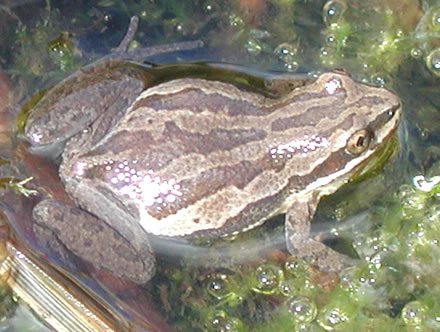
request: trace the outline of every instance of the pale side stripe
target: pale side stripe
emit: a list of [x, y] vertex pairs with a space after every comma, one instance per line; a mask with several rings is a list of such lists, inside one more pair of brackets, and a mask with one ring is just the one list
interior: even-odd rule
[[[242, 146], [238, 147], [230, 151], [220, 151], [204, 156], [193, 153], [183, 157], [174, 159], [168, 166], [158, 172], [158, 175], [166, 177], [171, 175], [182, 181], [192, 178], [214, 167], [220, 167], [233, 165], [243, 160], [252, 161], [259, 160], [268, 154], [269, 148], [267, 142], [262, 142], [258, 141]], [[332, 152], [345, 147], [348, 135], [338, 130], [332, 135], [339, 138], [338, 140], [333, 139], [332, 149], [326, 148], [325, 152], [318, 150], [304, 154], [295, 154], [289, 161], [289, 166], [278, 172], [281, 177], [289, 177], [293, 175], [303, 176], [308, 174], [316, 167], [326, 160]], [[283, 141], [288, 141], [288, 137]], [[317, 155], [322, 155], [321, 159]]]
[[171, 94], [176, 94], [187, 89], [198, 89], [207, 95], [212, 94], [218, 94], [229, 99], [234, 95], [234, 100], [238, 100], [261, 106], [264, 104], [265, 96], [255, 93], [247, 92], [245, 93], [241, 90], [233, 85], [216, 81], [212, 81], [200, 79], [177, 79], [149, 88], [139, 95], [134, 104], [139, 101], [150, 96], [158, 95], [159, 96], [165, 96]]
[[[157, 235], [170, 236], [177, 236], [188, 235], [192, 233], [194, 229], [193, 218], [200, 218], [200, 222], [197, 225], [197, 229], [202, 230], [222, 227], [227, 219], [231, 218], [239, 214], [249, 202], [258, 200], [268, 196], [273, 192], [279, 191], [283, 186], [287, 185], [287, 179], [281, 179], [275, 174], [265, 173], [264, 175], [256, 177], [243, 191], [233, 186], [229, 186], [222, 189], [210, 196], [206, 197], [187, 207], [179, 210], [176, 214], [170, 215], [164, 218], [157, 220], [149, 215], [146, 210], [140, 209], [141, 213], [141, 224], [147, 231]], [[255, 188], [267, 187], [268, 182], [272, 184], [276, 187], [267, 191], [255, 190]]]

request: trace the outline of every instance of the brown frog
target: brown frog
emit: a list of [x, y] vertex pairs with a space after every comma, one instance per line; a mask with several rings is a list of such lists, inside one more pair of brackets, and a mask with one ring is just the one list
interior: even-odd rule
[[[41, 201], [34, 209], [35, 230], [40, 234], [46, 234], [49, 246], [62, 246], [96, 266], [139, 283], [147, 282], [154, 273], [154, 255], [149, 244], [149, 234], [165, 238], [215, 237], [244, 232], [260, 225], [273, 216], [286, 213], [285, 232], [288, 250], [325, 270], [337, 270], [343, 267], [346, 259], [320, 242], [309, 238], [310, 222], [321, 197], [333, 193], [389, 139], [398, 125], [401, 110], [399, 99], [386, 89], [357, 83], [344, 73], [336, 72], [324, 73], [313, 83], [298, 88], [280, 98], [272, 99], [257, 93], [242, 90], [231, 84], [194, 78], [176, 79], [144, 90], [142, 80], [136, 79], [136, 67], [117, 66], [103, 75], [110, 81], [106, 90], [83, 80], [84, 76], [97, 71], [99, 66], [94, 65], [59, 84], [55, 89], [60, 91], [56, 98], [46, 95], [36, 107], [47, 110], [31, 112], [25, 131], [26, 136], [36, 150], [64, 141], [59, 174], [68, 193], [77, 206], [71, 206], [49, 199]], [[53, 100], [62, 100], [62, 112], [52, 107]], [[121, 70], [130, 73], [118, 79]], [[103, 79], [90, 74], [89, 80]]]

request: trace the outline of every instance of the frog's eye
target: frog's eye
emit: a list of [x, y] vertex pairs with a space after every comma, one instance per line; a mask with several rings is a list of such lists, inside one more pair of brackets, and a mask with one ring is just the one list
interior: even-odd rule
[[368, 130], [364, 129], [361, 129], [353, 134], [348, 140], [347, 142], [346, 149], [349, 153], [356, 155], [357, 155], [365, 151], [368, 147], [371, 141], [371, 134]]

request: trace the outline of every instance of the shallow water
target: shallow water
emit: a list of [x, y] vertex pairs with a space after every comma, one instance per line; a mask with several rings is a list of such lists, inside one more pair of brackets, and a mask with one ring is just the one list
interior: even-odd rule
[[[0, 108], [4, 108], [1, 122], [0, 151], [5, 162], [0, 169], [3, 178], [35, 177], [27, 188], [36, 188], [58, 197], [62, 189], [54, 174], [54, 167], [39, 159], [27, 155], [23, 143], [12, 129], [21, 105], [33, 95], [54, 85], [71, 72], [110, 52], [122, 39], [132, 15], [140, 16], [140, 27], [132, 47], [188, 40], [203, 40], [204, 48], [153, 57], [148, 62], [166, 64], [210, 61], [238, 65], [243, 74], [222, 74], [219, 79], [250, 83], [250, 88], [260, 90], [261, 77], [273, 72], [305, 73], [311, 79], [318, 73], [338, 68], [347, 71], [358, 81], [386, 86], [396, 92], [403, 102], [403, 117], [399, 130], [399, 150], [390, 160], [359, 182], [351, 183], [335, 194], [322, 200], [315, 218], [316, 232], [332, 233], [332, 225], [338, 225], [338, 236], [328, 240], [329, 244], [352, 257], [361, 259], [340, 277], [315, 271], [285, 253], [282, 219], [276, 219], [235, 239], [186, 244], [170, 242], [161, 251], [159, 269], [152, 281], [143, 288], [117, 282], [94, 271], [88, 276], [81, 275], [78, 280], [111, 303], [105, 289], [126, 297], [143, 294], [144, 308], [134, 308], [134, 298], [126, 299], [134, 312], [161, 316], [151, 320], [158, 330], [164, 320], [176, 330], [213, 331], [284, 331], [363, 330], [367, 327], [389, 331], [407, 329], [434, 331], [440, 329], [438, 294], [440, 222], [438, 202], [439, 182], [438, 141], [440, 54], [440, 8], [435, 1], [396, 0], [382, 1], [232, 0], [212, 1], [92, 1], [59, 1], [4, 1], [0, 3], [0, 59], [4, 74], [0, 78]], [[31, 204], [24, 196], [11, 192], [11, 184], [5, 181], [3, 211], [15, 230], [14, 240], [36, 241], [25, 221], [19, 228], [13, 220], [27, 220], [29, 214], [13, 208], [19, 201], [27, 210]], [[186, 75], [206, 75], [208, 68], [196, 74], [194, 68], [187, 72], [179, 67], [164, 71], [164, 79], [172, 78], [179, 69]], [[87, 271], [89, 266], [75, 263], [70, 267], [73, 275]], [[94, 282], [93, 278], [108, 281], [111, 287]], [[243, 80], [249, 73], [258, 76], [255, 80]], [[4, 323], [14, 326], [18, 320], [13, 318]], [[129, 314], [127, 320], [137, 320], [136, 315]]]

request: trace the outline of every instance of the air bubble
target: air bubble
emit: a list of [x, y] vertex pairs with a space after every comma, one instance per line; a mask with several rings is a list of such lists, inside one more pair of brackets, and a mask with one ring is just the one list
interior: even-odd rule
[[284, 279], [284, 275], [282, 270], [278, 266], [270, 264], [263, 264], [258, 267], [255, 272], [256, 284], [253, 288], [255, 292], [268, 295], [273, 294], [277, 291], [280, 284]]
[[318, 322], [321, 327], [325, 330], [329, 331], [337, 329], [343, 331], [343, 325], [348, 321], [348, 317], [347, 316], [343, 311], [338, 308], [332, 308], [334, 309], [327, 310], [321, 313], [318, 319]]
[[244, 20], [240, 17], [235, 14], [231, 14], [229, 17], [229, 23], [231, 27], [237, 28], [241, 28], [245, 26]]
[[307, 297], [301, 296], [295, 296], [286, 302], [287, 307], [291, 315], [296, 323], [309, 323], [313, 321], [316, 317], [317, 313], [317, 306], [312, 300]]
[[279, 61], [283, 63], [286, 70], [290, 72], [294, 72], [299, 68], [298, 57], [298, 46], [288, 43], [282, 43], [275, 48], [274, 52], [277, 56], [279, 60]]
[[416, 59], [417, 59], [421, 57], [423, 53], [421, 49], [417, 48], [412, 48], [410, 52], [411, 57], [415, 58]]
[[347, 5], [345, 1], [339, 0], [331, 0], [326, 2], [323, 8], [323, 19], [326, 24], [330, 26], [338, 22], [343, 15], [346, 9], [347, 9]]
[[401, 315], [404, 322], [407, 326], [418, 326], [420, 327], [422, 325], [426, 318], [426, 314], [427, 308], [422, 302], [418, 301], [414, 301], [407, 303], [403, 309], [402, 308], [402, 313]]
[[255, 39], [250, 39], [246, 42], [245, 47], [248, 53], [252, 56], [256, 56], [260, 54], [262, 50], [262, 47], [259, 41]]
[[206, 3], [205, 3], [203, 7], [203, 11], [207, 14], [211, 14], [213, 11], [214, 7], [212, 3], [210, 2]]
[[372, 75], [370, 79], [373, 84], [378, 86], [383, 87], [388, 84], [391, 80], [389, 76], [385, 74], [379, 73], [375, 73], [377, 74]]
[[223, 299], [229, 292], [227, 284], [227, 280], [224, 278], [219, 277], [213, 280], [212, 280], [208, 283], [207, 288], [208, 293], [214, 297], [219, 300]]
[[429, 54], [426, 58], [426, 65], [429, 71], [436, 76], [440, 76], [440, 49], [438, 48], [429, 53]]
[[206, 327], [210, 331], [229, 331], [227, 332], [243, 331], [244, 327], [242, 321], [237, 318], [229, 316], [226, 312], [219, 310], [207, 321]]
[[324, 47], [320, 49], [320, 51], [319, 56], [321, 64], [326, 67], [333, 68], [337, 66], [338, 61], [337, 61], [339, 57], [336, 52], [333, 48], [325, 47]]
[[439, 31], [440, 29], [440, 8], [435, 10], [434, 10], [431, 15], [431, 24], [434, 29], [434, 30]]

